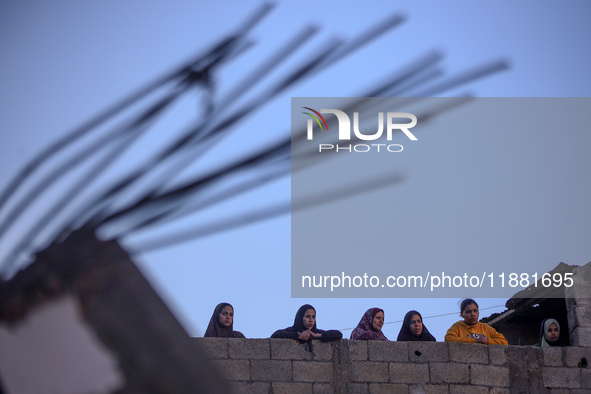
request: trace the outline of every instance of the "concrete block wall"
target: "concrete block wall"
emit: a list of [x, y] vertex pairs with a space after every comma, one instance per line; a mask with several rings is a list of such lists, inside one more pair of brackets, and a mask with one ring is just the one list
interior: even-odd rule
[[565, 299], [567, 308], [568, 324], [571, 345], [591, 347], [591, 262], [584, 266], [580, 266], [573, 269], [573, 279], [574, 285], [570, 287], [565, 287]]
[[280, 339], [195, 338], [204, 347], [236, 393], [368, 393], [493, 393], [497, 394], [518, 392], [531, 393], [591, 393], [591, 347], [538, 348], [529, 346], [511, 346], [447, 343], [360, 341], [341, 340], [333, 343], [314, 342], [301, 344], [294, 340]]
[[571, 340], [571, 344], [577, 346], [586, 346], [591, 347], [591, 298], [570, 298], [566, 300], [568, 321], [569, 333]]

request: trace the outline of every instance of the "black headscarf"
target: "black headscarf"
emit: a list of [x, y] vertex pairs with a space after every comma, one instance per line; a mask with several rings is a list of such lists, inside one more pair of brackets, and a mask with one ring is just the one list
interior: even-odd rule
[[[303, 318], [305, 314], [305, 313], [308, 309], [312, 309], [316, 312], [315, 308], [308, 304], [306, 304], [301, 306], [298, 310], [294, 319], [294, 325], [291, 327], [297, 332], [303, 332], [307, 330], [304, 326], [303, 322]], [[316, 320], [314, 324], [314, 325], [311, 330], [311, 331], [316, 333], [318, 332], [316, 324]]]
[[[283, 338], [299, 340], [302, 343], [310, 341], [315, 338], [310, 337], [307, 341], [302, 340], [299, 338], [300, 334], [307, 330], [304, 325], [303, 320], [305, 314], [307, 310], [311, 309], [316, 312], [315, 308], [309, 304], [305, 304], [299, 308], [295, 316], [293, 326], [280, 330], [275, 331], [271, 336], [271, 338]], [[310, 331], [317, 334], [321, 334], [321, 341], [325, 342], [338, 340], [342, 338], [342, 333], [337, 330], [323, 330], [317, 329], [316, 321]]]
[[211, 318], [206, 331], [204, 337], [213, 337], [236, 338], [244, 338], [244, 335], [238, 331], [233, 331], [233, 324], [234, 320], [232, 320], [232, 324], [228, 327], [222, 325], [219, 321], [219, 316], [222, 311], [226, 306], [230, 306], [234, 310], [231, 304], [227, 303], [219, 303], [216, 307]]
[[416, 313], [421, 319], [423, 321], [422, 315], [416, 310], [412, 310], [407, 312], [404, 318], [404, 320], [398, 336], [397, 341], [436, 341], [435, 337], [431, 334], [423, 323], [423, 328], [421, 334], [418, 336], [413, 335], [410, 329], [410, 323], [413, 317]]

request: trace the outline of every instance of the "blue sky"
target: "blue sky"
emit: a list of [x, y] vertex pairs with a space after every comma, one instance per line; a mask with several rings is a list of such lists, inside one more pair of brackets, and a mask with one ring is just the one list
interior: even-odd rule
[[[445, 54], [442, 67], [449, 76], [493, 60], [504, 59], [511, 69], [441, 95], [470, 93], [482, 97], [588, 97], [591, 90], [591, 80], [588, 76], [591, 50], [586, 41], [591, 29], [586, 19], [591, 7], [585, 0], [562, 3], [532, 0], [520, 2], [503, 1], [490, 3], [464, 1], [407, 3], [384, 1], [358, 3], [297, 1], [280, 3], [253, 32], [255, 46], [217, 75], [216, 83], [221, 97], [266, 54], [276, 49], [307, 24], [319, 27], [318, 34], [276, 73], [284, 72], [314, 51], [325, 39], [354, 37], [388, 15], [398, 13], [407, 17], [406, 23], [384, 35], [340, 63], [288, 90], [248, 119], [199, 165], [207, 167], [290, 132], [290, 97], [356, 96], [432, 49]], [[125, 2], [83, 3], [68, 1], [22, 3], [10, 0], [0, 4], [0, 47], [4, 56], [0, 69], [0, 150], [0, 182], [2, 186], [40, 149], [118, 99], [164, 73], [227, 34], [255, 10], [257, 4], [234, 1], [211, 3], [171, 1], [165, 3]], [[138, 256], [136, 261], [193, 336], [202, 334], [216, 304], [223, 301], [234, 304], [236, 316], [235, 327], [249, 337], [268, 337], [276, 329], [291, 325], [298, 306], [308, 302], [317, 307], [319, 328], [354, 328], [365, 310], [376, 305], [386, 310], [386, 323], [401, 320], [408, 309], [418, 309], [424, 317], [457, 312], [459, 299], [290, 299], [290, 216], [283, 216]], [[581, 200], [557, 214], [555, 220], [540, 223], [548, 226], [547, 237], [537, 240], [545, 247], [532, 251], [536, 239], [498, 247], [547, 271], [560, 262], [582, 265], [590, 260], [588, 229], [576, 226], [589, 220], [589, 206]], [[158, 230], [166, 233], [192, 227], [196, 222], [212, 220], [252, 207], [290, 200], [290, 179], [284, 178], [199, 216], [191, 216]], [[143, 141], [122, 160], [122, 166], [141, 159], [149, 150], [199, 117], [197, 94], [183, 101], [156, 135]], [[567, 195], [589, 192], [588, 161], [582, 161], [577, 170], [548, 177], [548, 190], [553, 189], [551, 180], [564, 177], [560, 192]], [[44, 196], [0, 243], [5, 250], [67, 185], [68, 179]], [[591, 141], [582, 131], [557, 131], [556, 144], [567, 139], [583, 150]], [[424, 321], [439, 341], [449, 326], [458, 319], [458, 315]], [[394, 323], [384, 326], [385, 335], [394, 340], [400, 326]], [[504, 304], [505, 299], [480, 299], [481, 308]], [[491, 234], [504, 232], [503, 222], [490, 227]], [[562, 144], [562, 154], [568, 156], [572, 145]], [[117, 169], [105, 174], [105, 179], [118, 175]], [[408, 170], [407, 175], [415, 178], [423, 173]], [[401, 194], [423, 193], [401, 188]], [[483, 310], [482, 316], [504, 309]], [[138, 239], [127, 239], [131, 247]]]

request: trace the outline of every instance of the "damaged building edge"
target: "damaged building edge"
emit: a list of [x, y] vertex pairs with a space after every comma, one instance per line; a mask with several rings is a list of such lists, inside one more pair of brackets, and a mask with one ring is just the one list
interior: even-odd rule
[[[98, 387], [110, 387], [109, 392], [125, 393], [136, 392], [188, 392], [207, 393], [226, 389], [226, 384], [200, 347], [189, 336], [119, 244], [114, 241], [104, 242], [96, 238], [92, 231], [78, 230], [61, 243], [52, 245], [36, 256], [35, 262], [0, 286], [0, 334], [13, 342], [36, 321], [39, 326], [36, 330], [59, 333], [69, 332], [80, 337], [91, 336], [96, 347], [115, 361], [115, 371], [104, 376]], [[80, 392], [79, 388], [71, 391], [55, 386], [74, 379], [71, 373], [47, 378], [55, 384], [47, 386], [48, 380], [39, 379], [45, 374], [42, 370], [52, 363], [64, 362], [73, 365], [80, 363], [80, 357], [91, 357], [88, 353], [81, 356], [74, 348], [76, 342], [71, 340], [71, 336], [58, 338], [61, 354], [51, 354], [45, 363], [37, 363], [39, 346], [29, 337], [22, 343], [12, 347], [17, 354], [10, 354], [7, 341], [0, 341], [0, 370], [1, 387], [7, 392]], [[43, 320], [39, 318], [48, 308], [59, 310], [64, 319]], [[34, 353], [28, 357], [24, 350], [28, 348]], [[68, 308], [75, 313], [67, 313]]]

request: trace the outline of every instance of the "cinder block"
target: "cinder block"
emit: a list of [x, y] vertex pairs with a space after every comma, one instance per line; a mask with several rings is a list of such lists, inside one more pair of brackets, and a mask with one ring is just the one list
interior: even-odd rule
[[543, 367], [543, 382], [545, 387], [550, 388], [581, 388], [581, 373], [579, 369], [571, 368], [565, 368]]
[[251, 360], [251, 376], [253, 381], [262, 381], [283, 382], [292, 380], [292, 361], [284, 360]]
[[[591, 306], [591, 297], [583, 297], [575, 300], [574, 300], [575, 302], [571, 304], [573, 305], [580, 306]], [[567, 304], [569, 303], [569, 299], [567, 297]]]
[[274, 382], [272, 384], [273, 394], [313, 394], [313, 387], [312, 383], [306, 383], [286, 382], [280, 383]]
[[350, 394], [368, 394], [369, 392], [368, 384], [366, 383], [348, 383], [347, 388], [347, 393]]
[[544, 392], [542, 373], [543, 365], [543, 352], [539, 347], [527, 346], [508, 346], [507, 351], [507, 355], [510, 379], [510, 385], [512, 392], [529, 393], [533, 393]]
[[248, 360], [217, 359], [213, 361], [216, 366], [225, 379], [231, 381], [242, 380], [246, 381], [250, 380], [251, 375], [250, 372], [250, 361]]
[[503, 345], [490, 345], [492, 346], [487, 346], [488, 350], [490, 363], [494, 365], [503, 365], [507, 363], [507, 346]]
[[554, 366], [558, 367], [562, 366], [562, 347], [544, 347], [540, 348], [543, 353], [544, 365], [547, 366]]
[[573, 347], [565, 347], [564, 350], [565, 356], [564, 358], [565, 366], [568, 367], [586, 368], [591, 367], [591, 348]]
[[230, 386], [234, 394], [255, 394], [266, 393], [270, 392], [271, 384], [263, 382], [230, 382]]
[[387, 362], [379, 362], [366, 361], [362, 362], [351, 362], [351, 378], [353, 382], [388, 382], [389, 378], [389, 370]]
[[374, 361], [408, 362], [408, 342], [377, 341], [367, 341], [369, 361]]
[[333, 379], [333, 362], [309, 361], [293, 361], [293, 381], [312, 382], [331, 382]]
[[586, 368], [588, 369], [582, 369], [581, 372], [581, 384], [582, 388], [589, 389], [591, 389], [591, 368]]
[[313, 386], [313, 393], [316, 394], [334, 394], [335, 390], [332, 384], [324, 383], [314, 383]]
[[312, 353], [306, 349], [306, 345], [302, 344], [295, 340], [287, 339], [269, 339], [270, 349], [272, 359], [297, 360], [312, 360]]
[[486, 385], [500, 387], [509, 387], [510, 383], [509, 368], [505, 367], [488, 365], [473, 364], [471, 367], [471, 383], [474, 385]]
[[457, 363], [429, 363], [430, 371], [430, 383], [469, 383], [469, 370], [467, 364]]
[[358, 340], [349, 340], [347, 341], [341, 341], [341, 346], [344, 345], [348, 346], [349, 354], [351, 361], [363, 361], [368, 360], [368, 342], [372, 341]]
[[450, 388], [450, 394], [488, 394], [489, 392], [489, 388], [484, 386], [462, 385], [450, 385], [449, 390]]
[[575, 328], [579, 326], [589, 326], [591, 323], [591, 305], [574, 305], [568, 309], [568, 324], [570, 328]]
[[457, 343], [448, 343], [450, 361], [456, 362], [469, 363], [475, 363], [488, 364], [489, 360], [488, 351], [488, 346], [482, 346], [481, 344]]
[[418, 386], [412, 387], [411, 388], [410, 393], [413, 394], [420, 394], [424, 393], [429, 394], [449, 394], [449, 385], [445, 384], [426, 384], [421, 388], [425, 387], [423, 391], [412, 391]]
[[228, 339], [229, 351], [229, 357], [233, 359], [270, 359], [270, 352], [269, 339], [249, 339], [231, 338]]
[[390, 363], [389, 366], [390, 378], [390, 382], [395, 383], [425, 383], [429, 381], [429, 365], [425, 363]]
[[215, 359], [223, 359], [228, 358], [228, 338], [220, 338], [209, 337], [205, 338], [193, 338], [205, 351], [208, 354]]
[[448, 343], [442, 342], [408, 342], [408, 348], [409, 360], [412, 362], [442, 362], [449, 361]]
[[317, 341], [312, 341], [311, 345], [312, 349], [312, 356], [314, 360], [333, 360], [333, 353], [335, 342], [322, 342], [315, 340]]
[[491, 388], [490, 393], [491, 394], [511, 394], [511, 392], [509, 388]]
[[386, 394], [397, 393], [404, 394], [409, 393], [408, 386], [403, 384], [381, 383], [369, 383], [369, 394]]
[[571, 345], [574, 346], [580, 346], [591, 347], [591, 327], [584, 327], [580, 326], [582, 327], [578, 327], [571, 331], [570, 335]]

